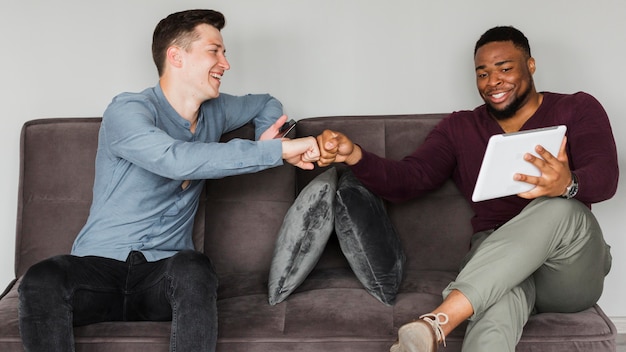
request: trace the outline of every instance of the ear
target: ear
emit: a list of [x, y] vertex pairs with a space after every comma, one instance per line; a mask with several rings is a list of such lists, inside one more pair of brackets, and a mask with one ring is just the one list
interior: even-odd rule
[[531, 75], [535, 73], [536, 69], [535, 63], [535, 59], [532, 57], [530, 57], [527, 61], [527, 63], [528, 69], [531, 74]]
[[176, 46], [171, 46], [167, 49], [166, 56], [166, 61], [171, 65], [178, 68], [182, 67], [182, 57], [181, 48], [180, 48]]

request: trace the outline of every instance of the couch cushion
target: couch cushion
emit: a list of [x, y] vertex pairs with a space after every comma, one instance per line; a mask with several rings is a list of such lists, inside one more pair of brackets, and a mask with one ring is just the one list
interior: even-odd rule
[[346, 170], [340, 177], [335, 199], [335, 229], [342, 251], [355, 274], [366, 290], [381, 302], [387, 305], [393, 304], [403, 276], [403, 267], [405, 258], [399, 238], [386, 212], [384, 203], [381, 199], [372, 193], [357, 179], [350, 170]]
[[270, 269], [268, 286], [269, 292], [269, 303], [273, 305], [281, 302], [301, 283], [316, 265], [323, 252], [329, 237], [333, 230], [334, 218], [333, 206], [337, 184], [337, 172], [335, 168], [330, 168], [310, 182], [300, 193], [286, 214], [276, 240], [274, 253]]
[[[440, 292], [456, 273], [427, 271], [408, 273], [394, 306], [384, 306], [364, 290], [349, 268], [314, 270], [300, 287], [292, 293], [290, 299], [274, 306], [267, 304], [264, 273], [239, 274], [232, 277], [225, 274], [220, 283], [228, 293], [220, 290], [218, 302], [219, 320], [218, 352], [253, 351], [257, 352], [306, 351], [369, 352], [386, 351], [396, 338], [397, 328], [438, 305], [441, 299]], [[516, 352], [615, 351], [615, 327], [597, 305], [582, 312], [573, 314], [543, 313], [530, 318]], [[170, 322], [109, 322], [75, 328], [77, 351], [85, 352], [108, 351], [142, 351], [169, 352]], [[0, 351], [13, 352], [23, 351], [17, 323], [17, 283], [0, 301]], [[447, 337], [447, 352], [460, 352], [464, 325]]]
[[597, 304], [588, 309], [574, 314], [562, 313], [543, 313], [531, 316], [525, 327], [521, 340], [516, 348], [516, 352], [534, 352], [541, 345], [541, 352], [574, 351], [588, 352], [599, 351], [615, 351], [615, 342], [616, 330], [614, 325]]

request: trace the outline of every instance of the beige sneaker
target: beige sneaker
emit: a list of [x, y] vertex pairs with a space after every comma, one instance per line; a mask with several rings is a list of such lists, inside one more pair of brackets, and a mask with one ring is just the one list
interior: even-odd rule
[[448, 323], [448, 316], [444, 313], [438, 313], [436, 314], [427, 314], [420, 316], [418, 320], [404, 325], [398, 331], [399, 340], [390, 347], [390, 352], [436, 352], [440, 343], [445, 346], [445, 337], [441, 325]]
[[391, 346], [390, 351], [391, 352], [404, 352], [404, 349], [400, 346], [399, 341], [397, 341]]

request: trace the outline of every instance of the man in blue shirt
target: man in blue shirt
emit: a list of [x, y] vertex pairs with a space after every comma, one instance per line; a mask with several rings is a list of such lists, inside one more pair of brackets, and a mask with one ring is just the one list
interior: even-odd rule
[[[273, 138], [286, 120], [280, 102], [268, 95], [231, 96], [219, 92], [221, 78], [229, 66], [221, 33], [225, 20], [221, 13], [210, 10], [189, 10], [169, 15], [158, 24], [154, 32], [152, 50], [160, 79], [158, 84], [139, 93], [124, 93], [114, 98], [104, 113], [99, 135], [93, 198], [88, 220], [76, 238], [71, 255], [62, 255], [45, 260], [31, 267], [25, 275], [20, 286], [20, 330], [26, 351], [74, 351], [73, 327], [102, 321], [133, 320], [172, 321], [171, 351], [215, 351], [217, 336], [217, 275], [208, 257], [194, 250], [192, 239], [193, 222], [204, 180], [258, 171], [282, 165], [283, 160], [305, 169], [312, 169], [320, 154], [314, 137], [290, 140]], [[220, 135], [249, 123], [255, 124], [256, 141], [236, 139], [226, 143], [219, 143]]]

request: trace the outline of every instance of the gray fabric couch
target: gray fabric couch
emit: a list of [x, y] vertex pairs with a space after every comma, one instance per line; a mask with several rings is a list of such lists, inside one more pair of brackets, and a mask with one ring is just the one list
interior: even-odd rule
[[[194, 235], [195, 244], [213, 260], [220, 275], [218, 352], [337, 351], [387, 351], [396, 338], [397, 328], [433, 308], [441, 301], [441, 291], [455, 275], [461, 259], [469, 247], [471, 210], [451, 182], [421, 199], [388, 206], [389, 215], [400, 236], [406, 257], [404, 280], [394, 306], [383, 305], [365, 291], [350, 269], [338, 246], [336, 237], [332, 236], [317, 266], [297, 290], [283, 302], [274, 306], [268, 305], [267, 280], [276, 236], [285, 214], [302, 186], [325, 169], [304, 172], [287, 165], [253, 174], [208, 181], [196, 220]], [[100, 118], [54, 118], [27, 122], [22, 129], [15, 268], [15, 280], [9, 283], [0, 300], [0, 351], [22, 351], [18, 328], [17, 301], [19, 279], [31, 264], [50, 256], [69, 252], [73, 240], [87, 217], [91, 199], [97, 135]], [[303, 119], [299, 121], [296, 132], [297, 136], [316, 135], [326, 128], [344, 131], [366, 149], [391, 158], [399, 158], [411, 152], [445, 114], [418, 114], [395, 116], [343, 116]], [[599, 307], [595, 306], [577, 314], [542, 314], [531, 317], [516, 351], [615, 351], [615, 327]], [[75, 328], [77, 351], [168, 351], [170, 323], [161, 322], [108, 322]], [[464, 327], [447, 337], [447, 351], [460, 351]], [[224, 137], [252, 137], [252, 128], [247, 126]]]

